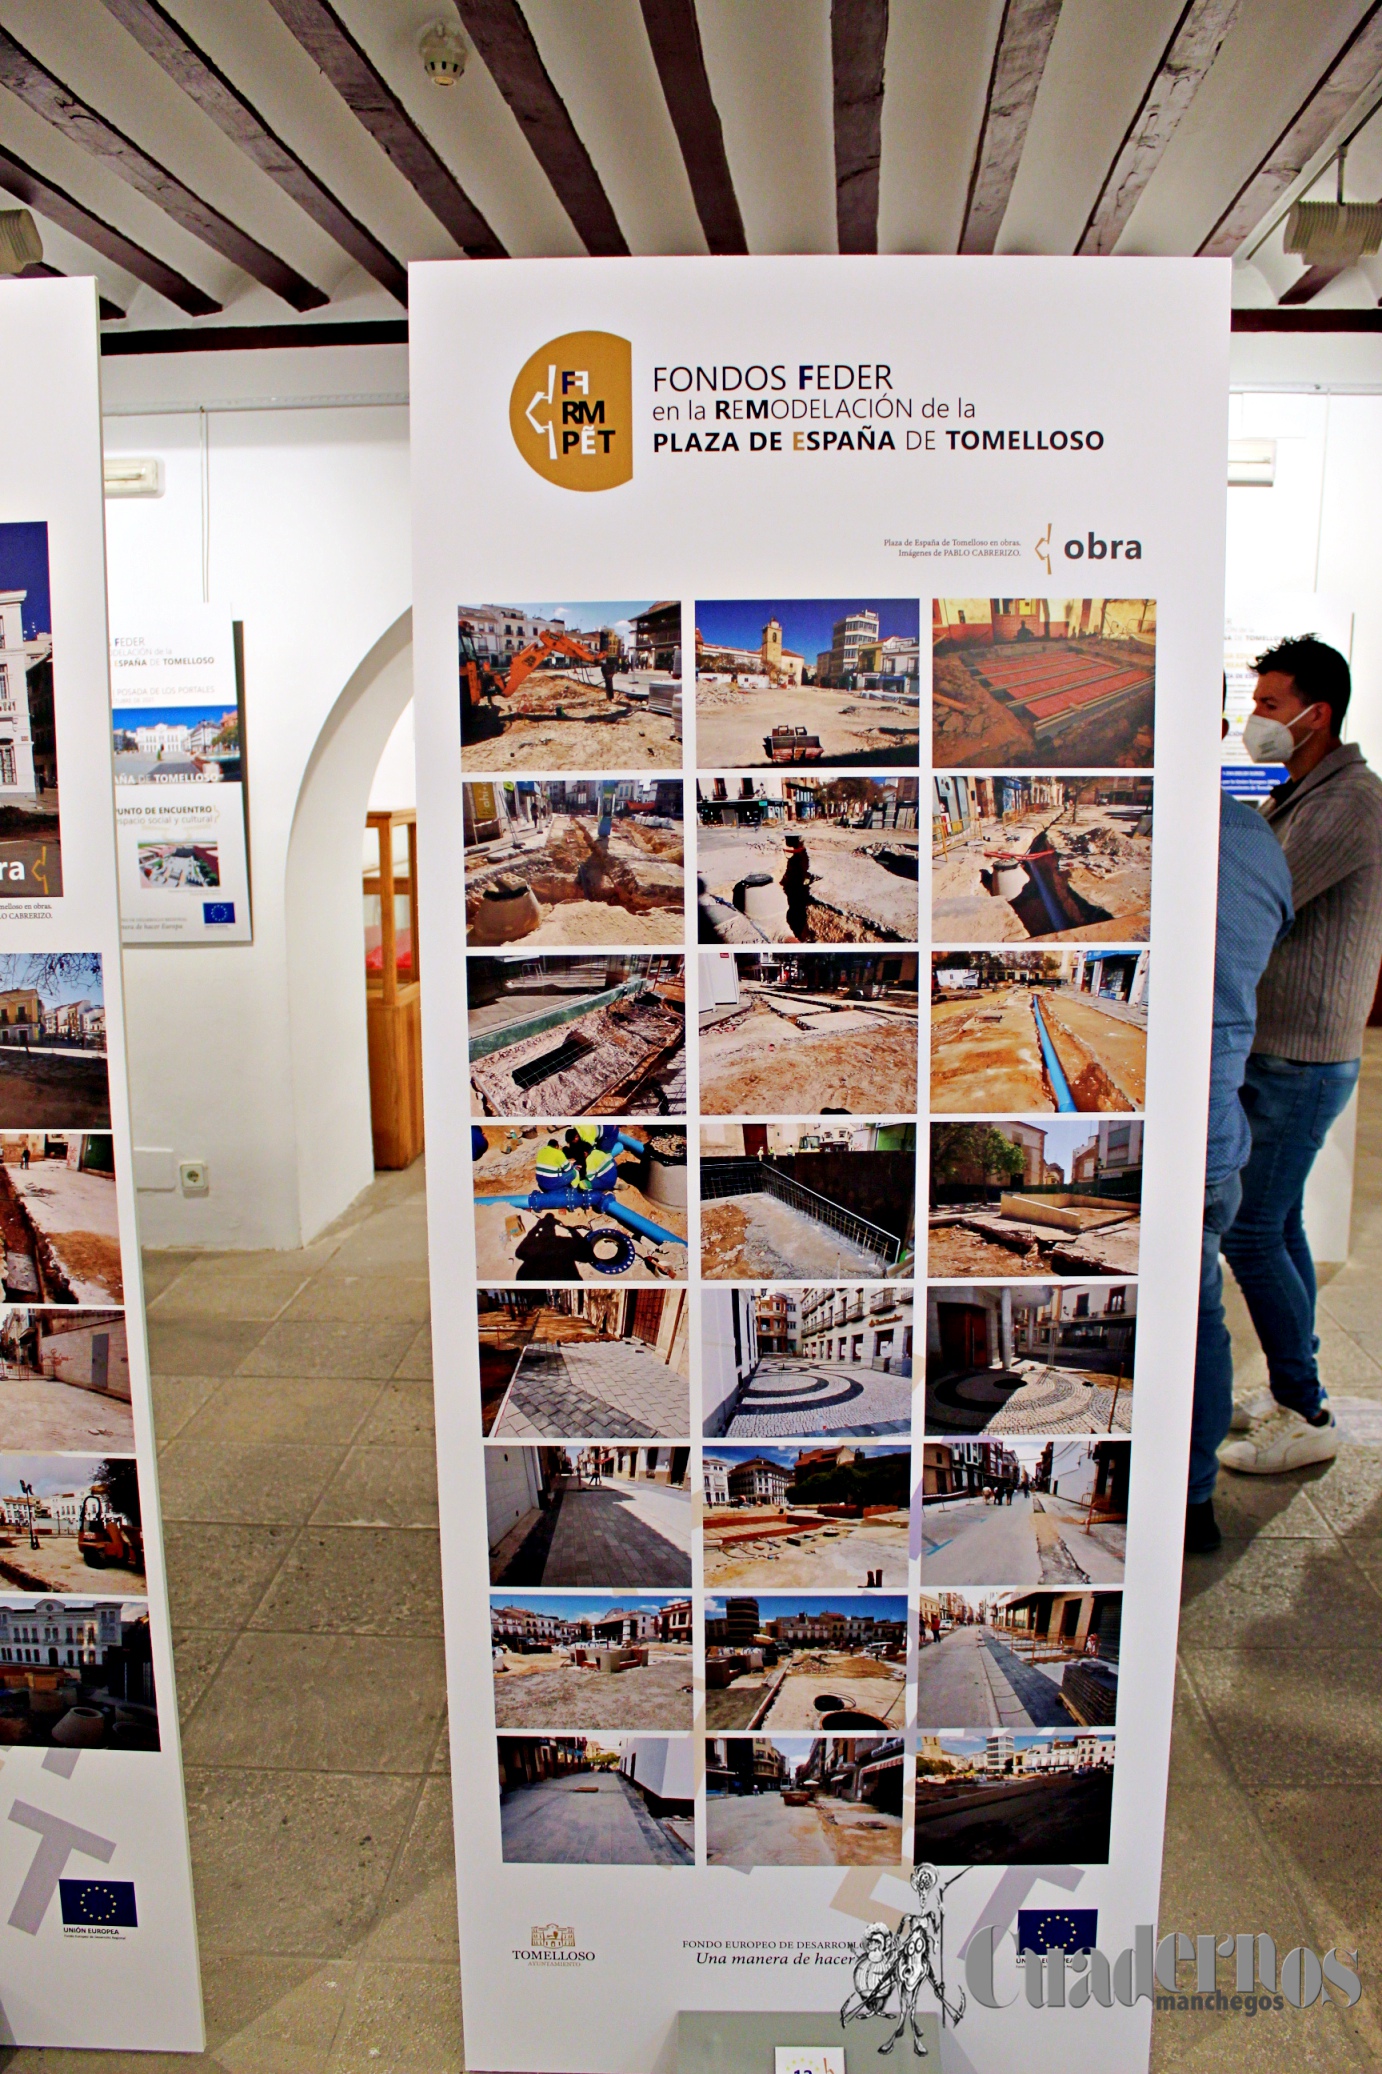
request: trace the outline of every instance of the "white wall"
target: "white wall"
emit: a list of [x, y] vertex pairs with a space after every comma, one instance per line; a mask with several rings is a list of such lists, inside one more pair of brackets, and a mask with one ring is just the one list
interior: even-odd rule
[[[401, 349], [372, 348], [115, 360], [103, 366], [108, 452], [157, 455], [165, 464], [164, 496], [107, 503], [109, 594], [121, 617], [201, 600], [205, 553], [211, 597], [244, 622], [255, 941], [251, 947], [134, 949], [125, 958], [135, 1143], [209, 1161], [211, 1188], [206, 1198], [140, 1191], [144, 1243], [256, 1248], [300, 1245], [343, 1209], [371, 1177], [364, 1033], [361, 835], [373, 771], [409, 694], [410, 531], [405, 357]], [[304, 407], [209, 410], [204, 471], [197, 405], [297, 400]], [[190, 414], [129, 415], [150, 404], [165, 414], [171, 403], [190, 406]]]

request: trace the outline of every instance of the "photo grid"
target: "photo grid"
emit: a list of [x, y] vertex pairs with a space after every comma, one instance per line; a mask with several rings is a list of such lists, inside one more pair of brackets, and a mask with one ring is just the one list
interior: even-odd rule
[[459, 605], [472, 1158], [498, 1796], [505, 1862], [736, 1868], [1107, 1862], [1133, 1411], [1150, 924], [1156, 615], [1152, 601], [838, 598]]

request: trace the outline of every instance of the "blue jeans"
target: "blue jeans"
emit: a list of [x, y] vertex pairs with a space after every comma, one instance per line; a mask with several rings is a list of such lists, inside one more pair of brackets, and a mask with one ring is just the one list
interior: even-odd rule
[[1315, 1331], [1316, 1281], [1302, 1216], [1307, 1177], [1331, 1126], [1351, 1097], [1360, 1072], [1360, 1060], [1318, 1064], [1254, 1054], [1249, 1060], [1241, 1098], [1252, 1132], [1252, 1151], [1242, 1174], [1242, 1204], [1222, 1243], [1267, 1358], [1270, 1386], [1278, 1402], [1310, 1418], [1325, 1399], [1316, 1363], [1319, 1341]]
[[1232, 1411], [1233, 1358], [1231, 1338], [1225, 1321], [1220, 1243], [1223, 1233], [1233, 1224], [1241, 1197], [1241, 1177], [1236, 1173], [1205, 1187], [1200, 1288], [1195, 1364], [1188, 1497], [1190, 1503], [1202, 1503], [1213, 1495], [1218, 1466], [1217, 1448], [1229, 1430]]

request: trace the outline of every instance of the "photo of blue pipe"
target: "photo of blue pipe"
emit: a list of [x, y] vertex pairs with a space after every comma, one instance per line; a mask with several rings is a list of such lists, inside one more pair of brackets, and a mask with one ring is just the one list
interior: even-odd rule
[[1039, 1042], [1056, 1107], [1059, 1112], [1076, 1112], [1077, 1105], [1043, 1018], [1037, 995], [1033, 993], [1031, 1003]]
[[611, 1216], [629, 1228], [656, 1241], [686, 1247], [687, 1241], [620, 1203], [612, 1192], [594, 1194], [585, 1190], [566, 1189], [475, 1197], [475, 1203], [480, 1207], [507, 1204], [536, 1211], [549, 1210], [595, 1210]]

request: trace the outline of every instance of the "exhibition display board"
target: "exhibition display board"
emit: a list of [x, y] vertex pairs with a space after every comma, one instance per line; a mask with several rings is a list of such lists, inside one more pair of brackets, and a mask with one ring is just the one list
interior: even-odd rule
[[467, 2056], [477, 2067], [642, 2073], [675, 2060], [733, 2055], [732, 2018], [779, 2012], [782, 2048], [834, 2041], [859, 2061], [912, 2016], [949, 2070], [1147, 2065], [1198, 1285], [1217, 850], [1229, 269], [1184, 261], [787, 259], [420, 265], [411, 270], [415, 674], [436, 1417]]
[[131, 1153], [112, 790], [96, 291], [92, 280], [7, 282], [0, 328], [0, 382], [12, 400], [0, 514], [0, 1207], [4, 1252], [0, 1365], [0, 2033], [7, 2042], [53, 2047], [197, 2051], [202, 2043], [200, 1992], [159, 1509]]

